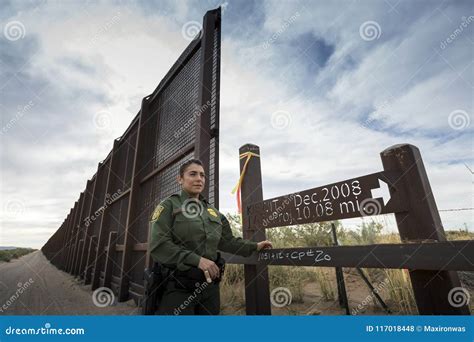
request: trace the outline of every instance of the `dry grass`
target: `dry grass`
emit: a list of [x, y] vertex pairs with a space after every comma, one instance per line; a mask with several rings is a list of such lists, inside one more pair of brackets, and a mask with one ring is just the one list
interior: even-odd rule
[[392, 310], [400, 314], [405, 314], [409, 315], [418, 314], [417, 309], [413, 291], [411, 284], [410, 278], [407, 270], [389, 269], [384, 270], [386, 276], [388, 295], [392, 306]]
[[36, 250], [37, 249], [25, 248], [14, 248], [16, 249], [4, 250], [0, 250], [0, 261], [9, 262], [10, 260], [18, 258], [22, 256], [30, 253]]
[[[304, 314], [302, 309], [312, 303], [305, 303], [308, 293], [305, 293], [305, 289], [310, 283], [318, 286], [309, 287], [329, 305], [335, 306], [337, 298], [337, 288], [333, 268], [282, 266], [269, 266], [270, 291], [278, 287], [286, 287], [292, 294], [292, 304], [282, 309], [286, 315]], [[398, 269], [364, 269], [364, 272], [374, 286], [383, 284], [383, 288], [379, 293], [394, 314], [409, 315], [418, 313], [408, 270]], [[272, 241], [275, 248], [284, 248], [311, 246], [328, 246], [332, 244], [330, 222], [328, 223], [302, 225], [297, 227], [287, 227], [275, 228], [267, 231], [267, 238]], [[229, 314], [245, 314], [244, 283], [244, 274], [243, 265], [236, 265], [228, 264], [226, 268], [225, 276], [221, 286], [221, 300], [223, 312]], [[364, 224], [357, 230], [346, 230], [336, 221], [339, 241], [344, 245], [363, 245], [379, 243], [401, 243], [398, 233], [382, 234], [383, 228], [382, 224], [373, 221]], [[463, 230], [456, 231], [446, 231], [447, 240], [461, 240], [474, 239], [474, 234]], [[362, 280], [353, 269], [344, 268], [346, 280], [349, 272], [352, 280], [355, 278], [365, 292], [369, 292]], [[235, 235], [239, 236], [239, 220], [237, 216], [230, 216], [229, 219]], [[384, 313], [375, 301], [370, 308], [375, 312]], [[351, 293], [348, 289], [349, 302], [351, 300]]]

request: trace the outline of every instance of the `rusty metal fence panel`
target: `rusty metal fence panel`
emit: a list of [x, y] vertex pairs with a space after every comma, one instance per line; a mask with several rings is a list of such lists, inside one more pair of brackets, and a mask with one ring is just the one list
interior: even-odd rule
[[97, 172], [87, 183], [86, 187], [60, 227], [42, 248], [43, 253], [57, 267], [83, 279], [85, 284], [91, 284], [92, 290], [104, 285], [110, 287], [121, 301], [133, 298], [138, 302], [143, 294], [143, 271], [150, 262], [148, 247], [150, 216], [157, 204], [168, 196], [180, 190], [176, 178], [180, 165], [190, 158], [201, 158], [209, 180], [203, 194], [218, 208], [218, 149], [221, 15], [220, 8], [208, 12], [204, 16], [202, 30], [184, 51], [152, 94], [143, 99], [141, 109], [123, 135], [115, 141], [112, 150], [104, 161], [99, 164]]

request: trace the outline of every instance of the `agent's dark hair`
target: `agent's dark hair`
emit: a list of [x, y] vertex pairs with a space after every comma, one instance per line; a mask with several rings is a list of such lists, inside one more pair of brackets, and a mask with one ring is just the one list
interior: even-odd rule
[[179, 169], [179, 174], [182, 178], [183, 177], [186, 170], [191, 164], [196, 164], [202, 166], [203, 166], [203, 164], [201, 160], [197, 159], [190, 159], [182, 164]]

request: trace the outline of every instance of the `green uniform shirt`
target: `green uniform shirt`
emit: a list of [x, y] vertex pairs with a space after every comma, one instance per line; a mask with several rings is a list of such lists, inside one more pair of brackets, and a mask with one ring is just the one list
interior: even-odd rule
[[159, 204], [155, 210], [151, 222], [151, 233], [150, 252], [153, 259], [157, 262], [171, 266], [175, 266], [180, 270], [186, 271], [192, 266], [197, 267], [201, 256], [214, 261], [217, 257], [217, 250], [243, 256], [250, 256], [257, 248], [257, 243], [252, 241], [233, 236], [228, 220], [200, 194], [198, 202], [189, 197], [188, 193], [183, 190], [180, 194], [174, 194]]

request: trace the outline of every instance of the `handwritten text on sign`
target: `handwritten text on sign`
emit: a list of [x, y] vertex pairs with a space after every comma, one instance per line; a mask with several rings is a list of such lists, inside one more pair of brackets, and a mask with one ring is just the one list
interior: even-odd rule
[[[267, 228], [281, 226], [327, 221], [397, 212], [405, 210], [405, 205], [395, 187], [391, 185], [397, 181], [397, 175], [387, 172], [380, 172], [320, 187], [299, 192], [263, 201], [249, 206], [249, 218], [251, 225]], [[373, 193], [385, 189], [385, 194], [380, 196]], [[393, 193], [391, 198], [388, 189], [390, 185]]]
[[286, 251], [265, 251], [258, 254], [258, 261], [266, 260], [264, 261], [273, 260], [285, 260], [283, 259], [289, 260], [300, 261], [307, 258], [314, 258], [314, 263], [317, 263], [325, 261], [331, 261], [331, 256], [323, 251], [315, 249], [310, 248], [306, 250]]

